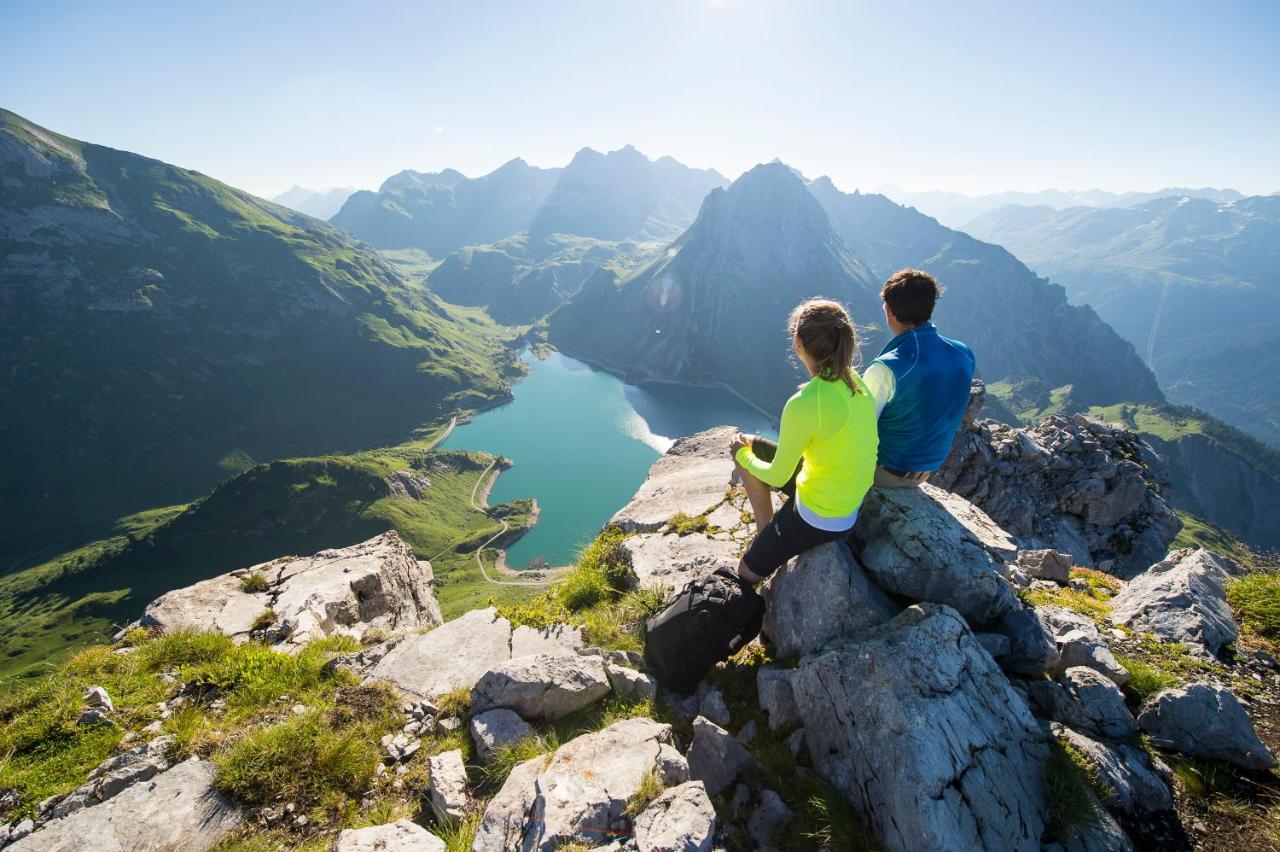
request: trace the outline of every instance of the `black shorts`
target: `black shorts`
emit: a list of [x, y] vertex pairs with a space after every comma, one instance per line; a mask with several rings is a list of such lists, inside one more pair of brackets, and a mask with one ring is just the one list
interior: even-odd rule
[[[796, 473], [778, 490], [789, 497], [764, 530], [754, 537], [743, 556], [747, 566], [753, 573], [761, 577], [767, 577], [792, 558], [809, 549], [845, 537], [848, 531], [829, 531], [817, 529], [804, 520], [796, 510], [795, 499], [796, 475], [800, 469], [798, 465]], [[775, 442], [757, 438], [752, 445], [753, 454], [765, 461], [772, 461], [777, 448]]]

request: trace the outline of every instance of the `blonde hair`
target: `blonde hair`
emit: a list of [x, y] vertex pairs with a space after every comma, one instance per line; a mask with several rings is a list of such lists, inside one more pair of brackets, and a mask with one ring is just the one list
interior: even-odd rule
[[788, 328], [793, 337], [798, 337], [806, 353], [814, 365], [816, 376], [827, 381], [843, 381], [855, 395], [860, 392], [852, 376], [853, 363], [859, 347], [856, 329], [847, 311], [840, 303], [825, 299], [809, 299], [798, 305], [789, 316]]

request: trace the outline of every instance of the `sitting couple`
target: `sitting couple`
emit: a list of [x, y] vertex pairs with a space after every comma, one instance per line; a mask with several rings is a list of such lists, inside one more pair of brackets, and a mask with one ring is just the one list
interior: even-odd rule
[[[842, 537], [853, 527], [862, 501], [872, 485], [888, 488], [919, 487], [944, 461], [968, 403], [975, 361], [967, 345], [941, 336], [930, 319], [941, 289], [931, 274], [907, 268], [892, 275], [881, 290], [884, 313], [892, 338], [860, 378], [852, 367], [859, 344], [854, 326], [844, 306], [828, 300], [807, 300], [793, 311], [788, 322], [794, 350], [812, 378], [785, 403], [777, 443], [738, 432], [730, 447], [754, 514], [757, 531], [738, 568], [741, 578], [758, 583], [800, 552]], [[791, 498], [774, 514], [770, 491], [777, 489]]]

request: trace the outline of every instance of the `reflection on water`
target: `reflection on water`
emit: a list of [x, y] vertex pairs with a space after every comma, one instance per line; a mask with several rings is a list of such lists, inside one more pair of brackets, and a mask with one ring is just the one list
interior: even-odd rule
[[628, 500], [642, 482], [651, 463], [679, 437], [718, 425], [735, 425], [747, 432], [777, 435], [768, 419], [726, 390], [653, 383], [635, 386], [557, 352], [542, 361], [526, 353], [523, 357], [531, 372], [513, 387], [514, 401], [477, 415], [473, 422], [460, 427], [443, 443], [442, 448], [480, 450], [512, 459], [515, 466], [500, 476], [490, 496], [491, 504], [529, 496], [537, 499], [541, 512], [537, 525], [507, 552], [512, 567], [522, 567], [538, 556], [555, 566], [570, 563], [579, 547], [592, 538], [606, 520]]

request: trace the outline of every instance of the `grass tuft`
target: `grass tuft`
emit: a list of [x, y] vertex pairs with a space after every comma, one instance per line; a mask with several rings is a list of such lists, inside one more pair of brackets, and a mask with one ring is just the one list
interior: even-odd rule
[[656, 770], [650, 769], [643, 777], [636, 791], [628, 799], [623, 811], [625, 815], [634, 818], [642, 812], [656, 799], [661, 795], [666, 788]]
[[1272, 641], [1280, 641], [1280, 572], [1261, 571], [1232, 580], [1226, 589], [1227, 599], [1241, 625], [1247, 630]]
[[547, 733], [531, 735], [498, 750], [489, 764], [483, 767], [482, 776], [485, 782], [495, 788], [501, 785], [515, 767], [529, 760], [555, 751], [561, 744], [554, 730]]
[[1098, 824], [1101, 816], [1101, 807], [1097, 797], [1091, 769], [1081, 753], [1069, 744], [1056, 741], [1050, 743], [1050, 754], [1044, 766], [1044, 786], [1049, 819], [1047, 834], [1054, 841], [1065, 844], [1077, 829]]
[[678, 536], [685, 536], [696, 533], [704, 533], [708, 531], [709, 522], [706, 516], [690, 516], [683, 512], [678, 512], [667, 521]]
[[246, 593], [258, 593], [267, 591], [267, 581], [265, 575], [260, 571], [252, 571], [241, 578], [241, 590]]

